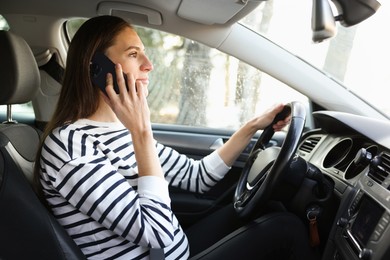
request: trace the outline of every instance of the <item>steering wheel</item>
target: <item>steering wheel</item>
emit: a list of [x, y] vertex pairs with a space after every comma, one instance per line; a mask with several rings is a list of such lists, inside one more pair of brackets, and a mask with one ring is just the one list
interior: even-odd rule
[[[269, 198], [283, 173], [289, 166], [294, 157], [305, 125], [306, 113], [305, 107], [300, 103], [295, 101], [285, 105], [282, 111], [278, 114], [270, 125], [265, 128], [254, 146], [244, 167], [236, 188], [233, 203], [235, 210], [241, 218], [248, 217], [253, 210], [259, 206], [264, 205]], [[273, 124], [283, 119], [291, 113], [291, 122], [285, 139], [281, 147], [272, 146], [267, 148], [267, 145], [274, 134]]]

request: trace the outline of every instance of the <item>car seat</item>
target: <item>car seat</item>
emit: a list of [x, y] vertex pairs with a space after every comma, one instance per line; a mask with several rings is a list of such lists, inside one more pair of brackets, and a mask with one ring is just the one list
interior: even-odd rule
[[0, 105], [7, 105], [7, 120], [0, 124], [0, 259], [73, 259], [86, 259], [81, 251], [63, 228], [41, 202], [31, 185], [34, 160], [40, 141], [40, 131], [29, 125], [18, 123], [12, 119], [11, 109], [13, 104], [21, 104], [31, 101], [40, 86], [40, 79], [38, 67], [30, 48], [24, 39], [8, 31], [0, 31]]

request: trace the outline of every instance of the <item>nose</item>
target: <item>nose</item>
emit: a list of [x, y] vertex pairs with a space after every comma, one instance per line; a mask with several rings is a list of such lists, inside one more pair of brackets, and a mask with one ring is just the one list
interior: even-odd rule
[[140, 66], [141, 71], [145, 71], [149, 72], [153, 70], [153, 65], [152, 63], [146, 55], [144, 57], [144, 61], [142, 62], [141, 67]]

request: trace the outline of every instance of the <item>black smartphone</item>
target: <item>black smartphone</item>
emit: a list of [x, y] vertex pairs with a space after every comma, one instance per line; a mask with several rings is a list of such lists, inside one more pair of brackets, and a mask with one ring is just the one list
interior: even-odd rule
[[[90, 73], [93, 84], [97, 86], [107, 95], [105, 88], [106, 88], [106, 79], [107, 73], [111, 73], [113, 77], [113, 79], [114, 89], [117, 94], [119, 94], [119, 87], [117, 82], [117, 78], [115, 70], [115, 65], [104, 53], [100, 52], [96, 52], [93, 57], [91, 61], [90, 68]], [[127, 78], [125, 74], [123, 74], [125, 81], [127, 89], [128, 89], [127, 84]]]

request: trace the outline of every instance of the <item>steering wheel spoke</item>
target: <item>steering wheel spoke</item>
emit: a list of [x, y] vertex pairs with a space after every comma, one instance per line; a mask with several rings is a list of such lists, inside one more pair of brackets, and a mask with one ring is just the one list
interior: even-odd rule
[[248, 181], [246, 185], [247, 190], [254, 190], [262, 184], [266, 178], [269, 172], [269, 170], [267, 171], [266, 172], [262, 174], [258, 174], [258, 175], [255, 180], [250, 183]]
[[251, 190], [246, 189], [235, 202], [235, 207], [241, 207], [245, 206], [251, 196], [252, 192]]

